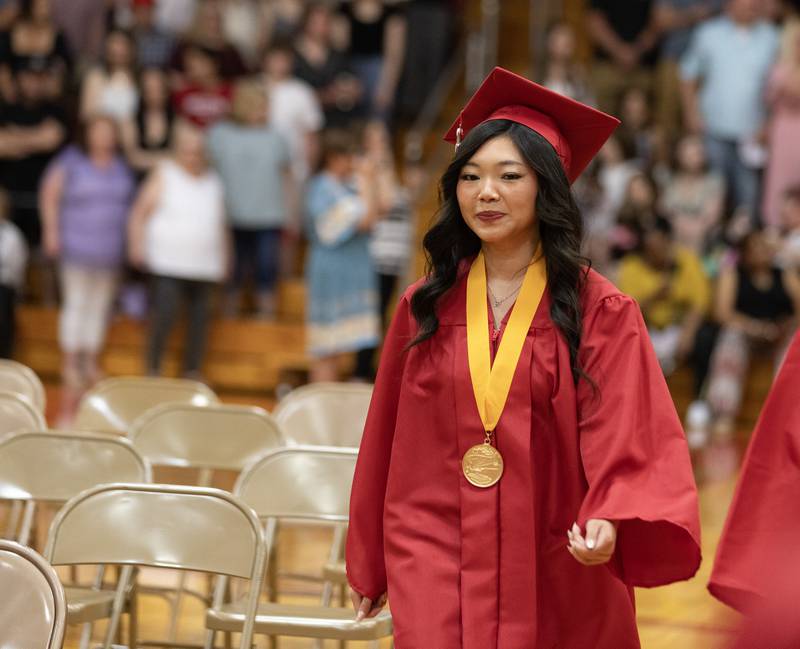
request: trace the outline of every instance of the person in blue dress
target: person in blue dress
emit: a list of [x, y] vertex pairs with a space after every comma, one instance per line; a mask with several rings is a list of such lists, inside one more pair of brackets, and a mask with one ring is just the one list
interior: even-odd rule
[[[306, 230], [310, 245], [306, 266], [307, 298], [307, 330], [308, 352], [313, 357], [310, 381], [335, 381], [339, 379], [340, 360], [342, 355], [376, 347], [379, 342], [379, 327], [378, 286], [369, 248], [370, 231], [379, 216], [374, 168], [357, 163], [353, 136], [343, 131], [330, 131], [324, 135], [321, 171], [310, 180], [306, 195]], [[353, 376], [368, 381], [369, 377]]]

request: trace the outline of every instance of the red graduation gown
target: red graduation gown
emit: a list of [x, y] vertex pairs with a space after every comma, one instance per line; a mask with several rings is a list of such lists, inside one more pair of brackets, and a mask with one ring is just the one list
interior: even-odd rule
[[[387, 590], [395, 625], [396, 649], [626, 649], [638, 647], [632, 586], [654, 586], [693, 576], [700, 562], [698, 506], [686, 441], [636, 303], [592, 270], [583, 297], [582, 367], [597, 384], [601, 396], [595, 397], [589, 384], [581, 380], [577, 391], [572, 379], [568, 348], [549, 317], [550, 299], [546, 291], [526, 339], [495, 438], [506, 467], [497, 486], [485, 490], [468, 484], [459, 465], [464, 452], [485, 437], [470, 383], [466, 334], [466, 272], [460, 278], [439, 306], [440, 327], [432, 339], [405, 351], [417, 328], [408, 304], [417, 284], [404, 293], [387, 336], [354, 477], [346, 552], [349, 582], [356, 591], [374, 598]], [[616, 555], [609, 567], [583, 567], [567, 552], [567, 530], [576, 519], [582, 527], [590, 517], [620, 520]]]
[[797, 550], [800, 545], [800, 398], [800, 334], [796, 334], [764, 406], [752, 436], [719, 544], [709, 584], [709, 590], [715, 597], [741, 611], [751, 612], [778, 597], [781, 589], [794, 591], [794, 606], [798, 592], [797, 578], [800, 571]]

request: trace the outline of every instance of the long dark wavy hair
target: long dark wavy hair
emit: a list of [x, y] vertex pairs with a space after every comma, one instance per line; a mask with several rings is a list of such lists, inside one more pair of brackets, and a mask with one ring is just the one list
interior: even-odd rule
[[412, 346], [431, 338], [437, 331], [439, 324], [436, 308], [439, 301], [456, 282], [460, 263], [466, 258], [477, 255], [481, 248], [481, 240], [467, 225], [462, 216], [456, 197], [456, 189], [462, 168], [485, 142], [504, 134], [511, 139], [537, 177], [538, 187], [535, 210], [547, 272], [551, 301], [550, 316], [568, 344], [574, 382], [585, 376], [577, 360], [581, 337], [582, 315], [580, 305], [580, 295], [590, 264], [580, 253], [584, 222], [570, 190], [570, 185], [560, 160], [552, 146], [540, 135], [526, 126], [507, 120], [491, 120], [473, 128], [458, 148], [455, 156], [440, 180], [440, 207], [435, 221], [424, 237], [423, 244], [427, 261], [426, 280], [412, 296], [411, 310], [420, 327]]

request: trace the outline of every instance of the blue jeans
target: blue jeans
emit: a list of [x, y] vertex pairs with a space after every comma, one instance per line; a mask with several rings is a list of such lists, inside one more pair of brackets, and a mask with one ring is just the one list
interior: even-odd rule
[[705, 140], [706, 152], [710, 166], [724, 177], [726, 185], [729, 206], [733, 209], [746, 206], [754, 217], [758, 198], [759, 186], [759, 175], [757, 170], [745, 166], [741, 161], [738, 151], [738, 141], [706, 135]]
[[240, 288], [250, 274], [254, 277], [256, 290], [260, 292], [270, 292], [274, 290], [278, 275], [280, 243], [282, 231], [280, 228], [268, 228], [255, 230], [234, 228], [233, 232], [235, 251], [234, 277], [233, 284], [236, 288]]

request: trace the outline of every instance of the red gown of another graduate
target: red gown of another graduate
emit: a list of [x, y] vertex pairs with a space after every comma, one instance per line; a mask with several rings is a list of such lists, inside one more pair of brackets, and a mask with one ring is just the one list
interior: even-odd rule
[[[403, 295], [386, 340], [353, 483], [347, 550], [348, 577], [354, 590], [373, 598], [387, 590], [394, 620], [396, 649], [628, 649], [639, 647], [632, 586], [654, 586], [692, 577], [700, 562], [698, 504], [685, 438], [636, 303], [592, 270], [583, 297], [582, 367], [599, 387], [599, 399], [584, 380], [575, 390], [567, 345], [549, 317], [550, 299], [546, 291], [526, 338], [495, 438], [506, 466], [499, 484], [489, 489], [474, 488], [464, 477], [460, 463], [465, 451], [485, 438], [470, 379], [467, 354], [465, 266], [458, 281], [438, 307], [440, 326], [433, 338], [404, 352], [417, 328], [408, 304], [417, 284]], [[609, 566], [585, 567], [568, 554], [566, 531], [576, 519], [582, 527], [589, 518], [620, 520], [616, 552]]]
[[793, 591], [795, 607], [800, 590], [797, 577], [800, 573], [800, 415], [800, 334], [796, 334], [765, 404], [752, 437], [718, 548], [709, 586], [710, 592], [721, 601], [742, 611], [749, 612], [768, 605], [784, 591]]

